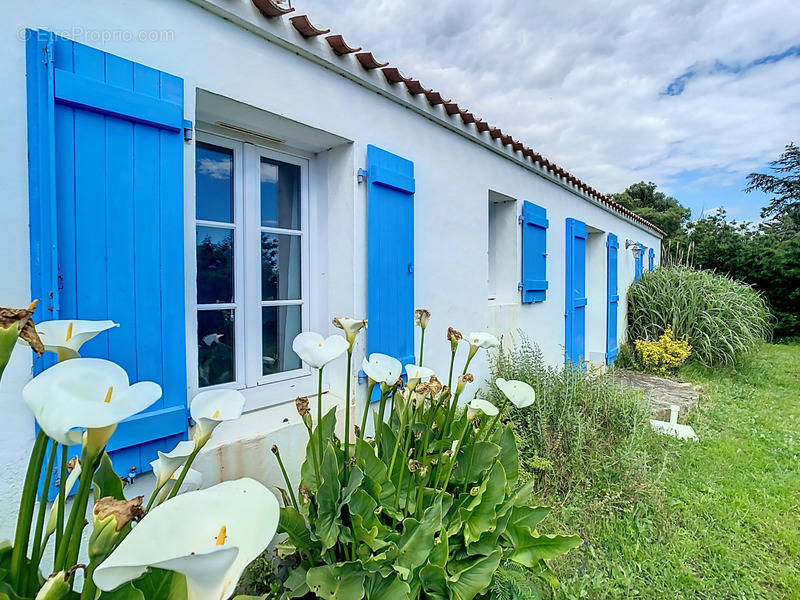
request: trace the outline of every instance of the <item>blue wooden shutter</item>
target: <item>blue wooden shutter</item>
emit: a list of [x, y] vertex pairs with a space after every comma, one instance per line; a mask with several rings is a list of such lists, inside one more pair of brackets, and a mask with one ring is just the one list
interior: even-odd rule
[[522, 280], [520, 284], [523, 303], [541, 302], [545, 300], [548, 286], [546, 275], [546, 237], [548, 222], [546, 215], [546, 209], [530, 202], [524, 201], [520, 221], [522, 225]]
[[[133, 466], [138, 474], [149, 469], [157, 450], [168, 450], [186, 436], [188, 426], [184, 320], [183, 217], [183, 80], [176, 77], [43, 31], [28, 31], [27, 41], [32, 289], [34, 297], [43, 298], [36, 319], [113, 319], [121, 325], [83, 345], [82, 356], [106, 358], [123, 366], [132, 382], [150, 380], [162, 385], [163, 397], [147, 411], [120, 424], [108, 446], [118, 472], [127, 475]], [[48, 363], [37, 360], [35, 369], [40, 370]]]
[[617, 235], [608, 232], [607, 241], [607, 325], [606, 360], [606, 364], [612, 364], [616, 358], [619, 352], [617, 339], [618, 335], [618, 308], [619, 304], [618, 281], [618, 249], [619, 247]]
[[369, 144], [367, 151], [367, 172], [368, 194], [367, 221], [367, 310], [369, 322], [367, 342], [368, 353], [380, 352], [395, 357], [403, 364], [414, 363], [414, 208], [415, 183], [413, 162]]
[[638, 252], [635, 258], [635, 276], [634, 278], [636, 282], [642, 277], [643, 271], [643, 266], [644, 246], [638, 243]]
[[585, 308], [587, 304], [586, 291], [586, 243], [587, 235], [585, 223], [572, 218], [566, 218], [566, 287], [565, 336], [565, 359], [567, 363], [579, 364], [585, 357]]
[[649, 248], [648, 252], [649, 270], [652, 271], [654, 267], [654, 257], [655, 253], [653, 248]]

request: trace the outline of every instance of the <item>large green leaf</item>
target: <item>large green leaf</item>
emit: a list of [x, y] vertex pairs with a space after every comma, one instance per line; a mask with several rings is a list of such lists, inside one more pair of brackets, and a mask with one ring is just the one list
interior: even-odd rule
[[485, 591], [490, 585], [502, 557], [501, 549], [496, 549], [492, 554], [464, 561], [454, 568], [452, 574], [448, 579], [447, 587], [451, 600], [472, 600], [476, 595]]
[[431, 600], [449, 600], [447, 575], [443, 567], [429, 563], [420, 570], [420, 579], [427, 598]]
[[318, 515], [314, 525], [316, 535], [322, 544], [323, 550], [327, 550], [336, 544], [341, 523], [339, 497], [340, 489], [338, 460], [333, 446], [329, 441], [324, 452], [324, 456], [321, 468], [322, 483], [316, 496]]
[[364, 582], [366, 575], [357, 562], [349, 562], [339, 564], [314, 567], [308, 570], [306, 577], [308, 587], [316, 596], [325, 600], [361, 600], [365, 595]]
[[408, 600], [411, 596], [411, 590], [408, 584], [400, 579], [396, 574], [391, 574], [385, 577], [378, 573], [372, 573], [366, 578], [365, 587], [365, 596], [367, 600]]
[[519, 476], [519, 455], [514, 434], [511, 426], [509, 425], [495, 434], [495, 442], [500, 446], [501, 450], [498, 458], [505, 470], [507, 482], [507, 491], [516, 486]]
[[353, 531], [359, 543], [365, 544], [373, 551], [379, 551], [390, 543], [385, 538], [388, 529], [380, 522], [375, 513], [377, 504], [373, 498], [363, 490], [359, 489], [354, 492], [348, 504]]
[[425, 563], [430, 555], [434, 544], [434, 535], [441, 529], [442, 509], [442, 498], [438, 498], [423, 514], [422, 522], [419, 522], [412, 518], [406, 518], [403, 522], [403, 533], [397, 545], [398, 549], [398, 556], [393, 566], [407, 581], [412, 571]]
[[142, 591], [135, 587], [132, 582], [127, 582], [116, 589], [108, 592], [102, 592], [100, 596], [100, 600], [148, 600], [144, 595]]
[[153, 568], [148, 570], [146, 574], [133, 582], [133, 585], [143, 593], [145, 600], [181, 600], [187, 597], [186, 581], [185, 576], [176, 572], [160, 569]]
[[463, 446], [457, 459], [457, 465], [453, 472], [451, 479], [452, 483], [476, 482], [481, 479], [481, 474], [488, 470], [492, 467], [501, 451], [501, 447], [492, 442], [482, 441]]
[[504, 514], [497, 517], [496, 525], [488, 531], [481, 535], [479, 540], [470, 544], [466, 549], [466, 554], [470, 556], [479, 555], [488, 555], [501, 545], [500, 537], [506, 530], [507, 524], [511, 516], [511, 512], [509, 511]]
[[284, 587], [285, 591], [282, 598], [297, 598], [305, 596], [310, 592], [307, 582], [307, 570], [302, 566], [298, 566], [291, 570], [288, 577], [284, 583]]
[[339, 502], [339, 511], [346, 504], [349, 502], [354, 492], [361, 487], [364, 477], [363, 471], [359, 467], [355, 466], [350, 469], [350, 471], [347, 485], [342, 490]]
[[536, 533], [536, 527], [551, 511], [551, 507], [540, 506], [536, 507], [524, 506], [517, 506], [512, 509], [510, 513], [511, 517], [506, 528], [505, 537], [515, 546], [524, 545], [526, 540], [532, 535]]
[[506, 479], [502, 463], [496, 462], [493, 468], [480, 486], [476, 495], [459, 509], [463, 523], [463, 537], [466, 545], [479, 540], [481, 536], [495, 526], [497, 517], [496, 509], [502, 502], [505, 497]]
[[301, 484], [305, 485], [311, 492], [316, 492], [319, 488], [314, 465], [314, 455], [319, 453], [319, 438], [322, 437], [323, 445], [327, 444], [327, 441], [333, 439], [333, 435], [336, 423], [335, 412], [335, 408], [332, 408], [328, 413], [323, 416], [322, 420], [309, 437], [306, 447], [305, 460], [301, 466]]
[[113, 468], [112, 462], [108, 454], [104, 452], [99, 465], [93, 476], [93, 488], [95, 501], [104, 497], [112, 497], [118, 500], [125, 500], [122, 481]]
[[534, 534], [521, 541], [507, 557], [511, 560], [529, 568], [533, 568], [541, 560], [551, 559], [568, 552], [581, 545], [582, 539], [576, 535], [569, 536], [559, 535], [538, 535]]
[[[356, 443], [356, 454], [357, 463], [364, 472], [364, 485], [367, 490], [378, 502], [385, 503], [394, 497], [395, 487], [388, 479], [387, 466], [375, 453], [374, 448], [368, 443], [360, 439]], [[374, 489], [377, 484], [378, 488]]]
[[293, 507], [289, 506], [280, 509], [280, 516], [278, 528], [278, 532], [288, 534], [290, 541], [298, 548], [308, 553], [311, 552], [314, 545], [312, 540], [311, 533], [307, 526], [305, 518]]

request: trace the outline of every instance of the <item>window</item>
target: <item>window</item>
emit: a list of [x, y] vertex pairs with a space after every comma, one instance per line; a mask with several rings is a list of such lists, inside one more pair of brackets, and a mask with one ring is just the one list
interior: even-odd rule
[[500, 193], [490, 190], [488, 206], [488, 270], [487, 285], [488, 297], [489, 301], [506, 302], [512, 302], [518, 300], [518, 271], [517, 204], [515, 199]]
[[245, 388], [308, 374], [292, 348], [293, 338], [307, 326], [307, 168], [306, 160], [249, 144], [203, 134], [196, 145], [195, 177], [196, 185], [196, 232], [197, 388], [216, 386]]

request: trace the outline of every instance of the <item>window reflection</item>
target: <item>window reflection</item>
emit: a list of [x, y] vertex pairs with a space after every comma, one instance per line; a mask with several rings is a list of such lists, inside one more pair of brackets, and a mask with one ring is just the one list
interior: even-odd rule
[[262, 374], [267, 375], [301, 368], [301, 360], [292, 349], [292, 343], [294, 339], [301, 331], [301, 307], [297, 305], [262, 307]]

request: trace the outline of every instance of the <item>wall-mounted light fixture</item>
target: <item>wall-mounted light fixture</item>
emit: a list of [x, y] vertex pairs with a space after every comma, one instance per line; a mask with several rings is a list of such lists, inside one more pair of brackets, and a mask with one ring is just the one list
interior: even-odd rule
[[641, 257], [643, 253], [643, 245], [640, 243], [626, 238], [625, 245], [626, 250], [632, 248], [633, 255], [636, 260]]

